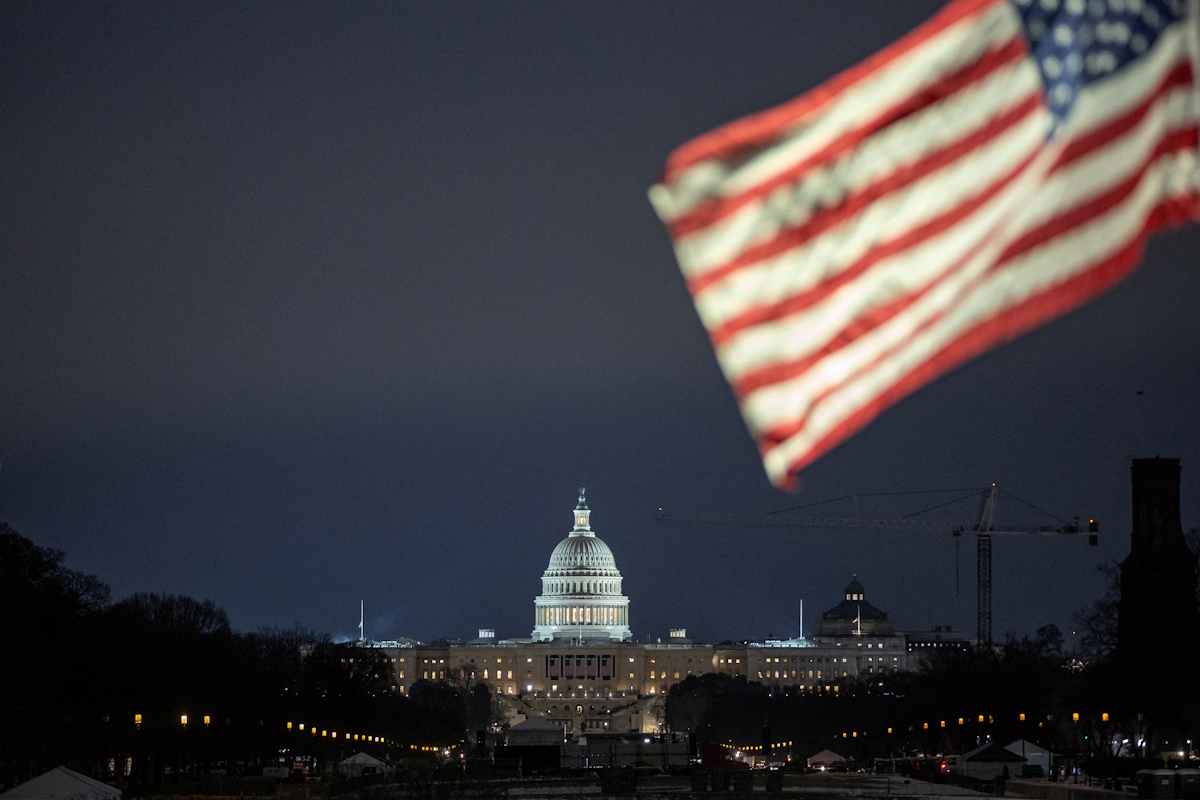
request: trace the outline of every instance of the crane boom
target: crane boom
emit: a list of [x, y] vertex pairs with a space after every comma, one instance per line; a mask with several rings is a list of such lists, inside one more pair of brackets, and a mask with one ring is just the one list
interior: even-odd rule
[[[681, 522], [707, 524], [725, 524], [803, 528], [840, 528], [870, 530], [949, 532], [956, 535], [968, 530], [968, 526], [943, 520], [868, 518], [847, 518], [767, 514], [761, 515], [706, 512], [668, 512], [660, 508], [654, 515], [656, 522]], [[1081, 524], [1067, 525], [993, 525], [989, 532], [997, 534], [1074, 534], [1085, 532]], [[972, 524], [970, 532], [977, 532]]]
[[[987, 492], [978, 522], [970, 526], [938, 520], [904, 518], [896, 519], [880, 518], [801, 516], [786, 513], [764, 514], [739, 514], [695, 512], [684, 513], [667, 512], [660, 508], [654, 515], [655, 521], [803, 528], [949, 532], [955, 537], [969, 529], [977, 536], [977, 640], [983, 644], [991, 644], [991, 537], [996, 534], [1050, 535], [1055, 534], [1071, 535], [1085, 532], [1085, 527], [1078, 523], [1057, 525], [996, 525], [993, 520], [998, 492], [994, 484]], [[1093, 518], [1086, 527], [1089, 546], [1098, 546], [1098, 525]]]

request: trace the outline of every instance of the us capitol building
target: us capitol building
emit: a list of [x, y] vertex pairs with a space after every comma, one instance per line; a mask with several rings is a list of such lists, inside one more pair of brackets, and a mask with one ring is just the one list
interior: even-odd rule
[[418, 680], [447, 680], [461, 685], [483, 683], [498, 697], [502, 713], [513, 723], [538, 716], [563, 725], [567, 733], [662, 733], [663, 698], [672, 685], [691, 675], [718, 673], [759, 682], [772, 691], [814, 693], [836, 692], [838, 678], [867, 677], [911, 669], [930, 648], [967, 646], [967, 641], [937, 632], [930, 634], [896, 634], [885, 613], [867, 602], [863, 586], [854, 577], [838, 605], [823, 613], [816, 637], [711, 645], [688, 641], [685, 629], [671, 629], [666, 643], [632, 643], [628, 597], [622, 593], [622, 577], [609, 546], [592, 531], [585, 490], [581, 485], [570, 532], [554, 549], [542, 577], [542, 592], [535, 600], [534, 626], [529, 639], [496, 639], [493, 629], [481, 629], [479, 638], [464, 643], [362, 642], [385, 651], [395, 670], [399, 691], [407, 694]]

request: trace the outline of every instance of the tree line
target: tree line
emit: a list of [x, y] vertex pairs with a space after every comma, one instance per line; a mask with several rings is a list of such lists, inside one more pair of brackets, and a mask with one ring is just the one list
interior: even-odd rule
[[1077, 764], [1089, 774], [1101, 778], [1128, 777], [1138, 768], [1183, 762], [1200, 732], [1200, 684], [1196, 679], [1194, 643], [1179, 650], [1180, 667], [1170, 681], [1159, 684], [1127, 672], [1116, 658], [1115, 633], [1105, 621], [1116, 602], [1110, 594], [1079, 614], [1079, 623], [1089, 625], [1091, 650], [1065, 653], [1062, 634], [1055, 625], [1044, 626], [1032, 637], [1010, 638], [1003, 646], [933, 652], [916, 671], [842, 679], [825, 692], [813, 694], [793, 688], [772, 689], [746, 679], [714, 674], [692, 676], [669, 689], [664, 718], [670, 730], [692, 734], [697, 740], [753, 748], [770, 759], [797, 761], [826, 748], [866, 766], [881, 758], [903, 759], [965, 753], [989, 741], [1003, 746], [1022, 739], [1056, 754], [1056, 763], [1069, 767]]
[[64, 566], [64, 552], [41, 547], [0, 522], [0, 780], [0, 788], [12, 786], [60, 764], [119, 783], [158, 783], [171, 776], [209, 770], [250, 771], [303, 757], [326, 761], [366, 751], [382, 757], [460, 741], [479, 702], [463, 687], [418, 684], [408, 696], [399, 692], [391, 660], [380, 650], [338, 643], [303, 627], [240, 633], [231, 630], [227, 614], [211, 602], [178, 595], [139, 592], [114, 603], [109, 587], [98, 578]]

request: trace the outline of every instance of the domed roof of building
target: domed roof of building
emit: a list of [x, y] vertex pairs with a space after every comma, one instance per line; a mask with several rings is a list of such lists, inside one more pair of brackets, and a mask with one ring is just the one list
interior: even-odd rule
[[864, 588], [855, 574], [845, 590], [844, 599], [835, 607], [822, 613], [817, 635], [826, 636], [861, 634], [890, 636], [895, 631], [888, 619], [888, 614], [867, 601]]
[[590, 527], [590, 511], [585, 501], [585, 489], [580, 485], [580, 494], [574, 513], [575, 525], [566, 538], [559, 542], [552, 552], [545, 575], [550, 576], [566, 573], [577, 574], [582, 570], [586, 574], [597, 574], [619, 576], [613, 555], [607, 544], [597, 537]]
[[583, 536], [573, 532], [555, 547], [550, 557], [548, 571], [574, 571], [579, 569], [594, 570], [616, 570], [614, 557], [607, 544], [590, 532]]

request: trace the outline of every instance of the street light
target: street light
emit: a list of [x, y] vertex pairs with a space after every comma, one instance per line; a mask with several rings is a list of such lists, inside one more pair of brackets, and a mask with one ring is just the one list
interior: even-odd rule
[[1073, 712], [1072, 714], [1075, 743], [1074, 742], [1075, 755], [1073, 761], [1073, 778], [1072, 783], [1078, 784], [1078, 754], [1079, 746], [1078, 729], [1077, 724], [1079, 720], [1079, 712]]

